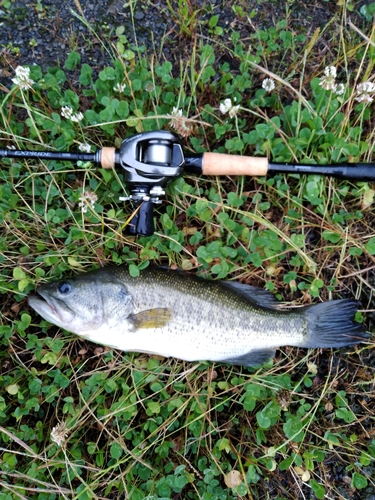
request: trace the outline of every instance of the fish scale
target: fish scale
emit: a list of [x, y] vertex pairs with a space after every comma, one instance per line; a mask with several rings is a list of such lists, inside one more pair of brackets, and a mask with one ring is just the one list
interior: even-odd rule
[[126, 265], [107, 267], [55, 283], [46, 284], [39, 287], [36, 294], [29, 297], [29, 304], [45, 319], [65, 329], [97, 343], [124, 350], [171, 356], [188, 361], [209, 360], [249, 366], [261, 364], [274, 355], [277, 348], [284, 345], [303, 347], [340, 347], [357, 343], [368, 339], [363, 326], [352, 321], [358, 304], [348, 298], [300, 308], [287, 310], [267, 291], [237, 282], [206, 280], [191, 274], [166, 268], [150, 266], [137, 277], [131, 276]]

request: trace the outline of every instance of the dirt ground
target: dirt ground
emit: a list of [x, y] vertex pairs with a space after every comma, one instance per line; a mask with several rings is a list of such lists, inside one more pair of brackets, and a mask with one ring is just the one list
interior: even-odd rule
[[[122, 25], [125, 33], [130, 43], [146, 46], [146, 52], [157, 52], [167, 59], [183, 57], [183, 49], [178, 42], [178, 19], [173, 19], [165, 0], [142, 0], [134, 2], [91, 0], [69, 0], [62, 2], [51, 0], [39, 0], [35, 2], [26, 2], [22, 0], [12, 0], [9, 6], [0, 6], [0, 82], [5, 84], [17, 65], [39, 65], [44, 69], [63, 64], [68, 53], [73, 50], [81, 54], [82, 62], [101, 69], [109, 63], [109, 56], [100, 41], [104, 38], [114, 41], [116, 29]], [[324, 29], [340, 7], [337, 2], [320, 0], [286, 2], [272, 0], [264, 2], [253, 0], [245, 4], [246, 11], [252, 14], [251, 22], [254, 30], [274, 25], [281, 19], [288, 19], [289, 26], [312, 34], [317, 28]], [[196, 7], [203, 21], [205, 17], [214, 14], [219, 15], [219, 25], [225, 26], [235, 21], [235, 16], [231, 3], [220, 0], [190, 0], [192, 13]], [[351, 15], [357, 20], [357, 12], [364, 2], [356, 2], [356, 7]], [[202, 23], [202, 35], [206, 35], [204, 23]], [[330, 50], [329, 46], [322, 49]], [[363, 22], [363, 18], [357, 21]]]

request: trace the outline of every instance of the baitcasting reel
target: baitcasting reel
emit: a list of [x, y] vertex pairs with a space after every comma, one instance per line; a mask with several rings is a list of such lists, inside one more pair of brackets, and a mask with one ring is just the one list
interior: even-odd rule
[[131, 200], [137, 210], [128, 227], [129, 234], [149, 235], [153, 233], [153, 205], [162, 203], [160, 197], [165, 194], [164, 188], [177, 177], [182, 174], [184, 159], [183, 152], [177, 136], [169, 132], [163, 131], [158, 131], [139, 134], [123, 141], [120, 150], [115, 153], [114, 165], [119, 165], [123, 168], [124, 181], [129, 187], [131, 195], [119, 198], [123, 201]]
[[125, 182], [130, 192], [129, 196], [119, 198], [124, 201], [130, 200], [136, 210], [128, 228], [129, 234], [149, 236], [153, 234], [153, 205], [161, 203], [161, 198], [165, 193], [164, 189], [167, 185], [184, 172], [208, 175], [239, 175], [262, 176], [268, 174], [285, 173], [318, 174], [353, 180], [370, 181], [375, 181], [375, 171], [374, 164], [353, 163], [328, 165], [309, 165], [278, 163], [269, 163], [267, 158], [259, 157], [251, 157], [214, 153], [195, 154], [188, 156], [184, 156], [179, 137], [169, 131], [158, 131], [140, 133], [134, 136], [124, 139], [119, 151], [112, 147], [105, 147], [95, 153], [81, 153], [11, 150], [0, 150], [0, 157], [17, 158], [41, 158], [45, 160], [54, 160], [91, 162], [106, 169], [122, 167]]

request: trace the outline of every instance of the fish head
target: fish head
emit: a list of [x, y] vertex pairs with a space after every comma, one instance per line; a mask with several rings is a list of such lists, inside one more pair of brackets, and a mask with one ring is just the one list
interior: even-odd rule
[[28, 300], [30, 306], [46, 320], [73, 333], [84, 336], [86, 332], [99, 329], [103, 326], [113, 327], [132, 312], [132, 298], [126, 287], [118, 278], [98, 273], [87, 273], [89, 274], [38, 286], [35, 295], [30, 296]]

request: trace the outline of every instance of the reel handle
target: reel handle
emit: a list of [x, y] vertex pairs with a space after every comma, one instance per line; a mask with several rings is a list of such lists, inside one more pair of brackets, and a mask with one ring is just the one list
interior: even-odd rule
[[126, 229], [128, 234], [133, 235], [150, 236], [154, 233], [153, 210], [153, 202], [149, 200], [150, 201], [143, 201], [139, 206]]

